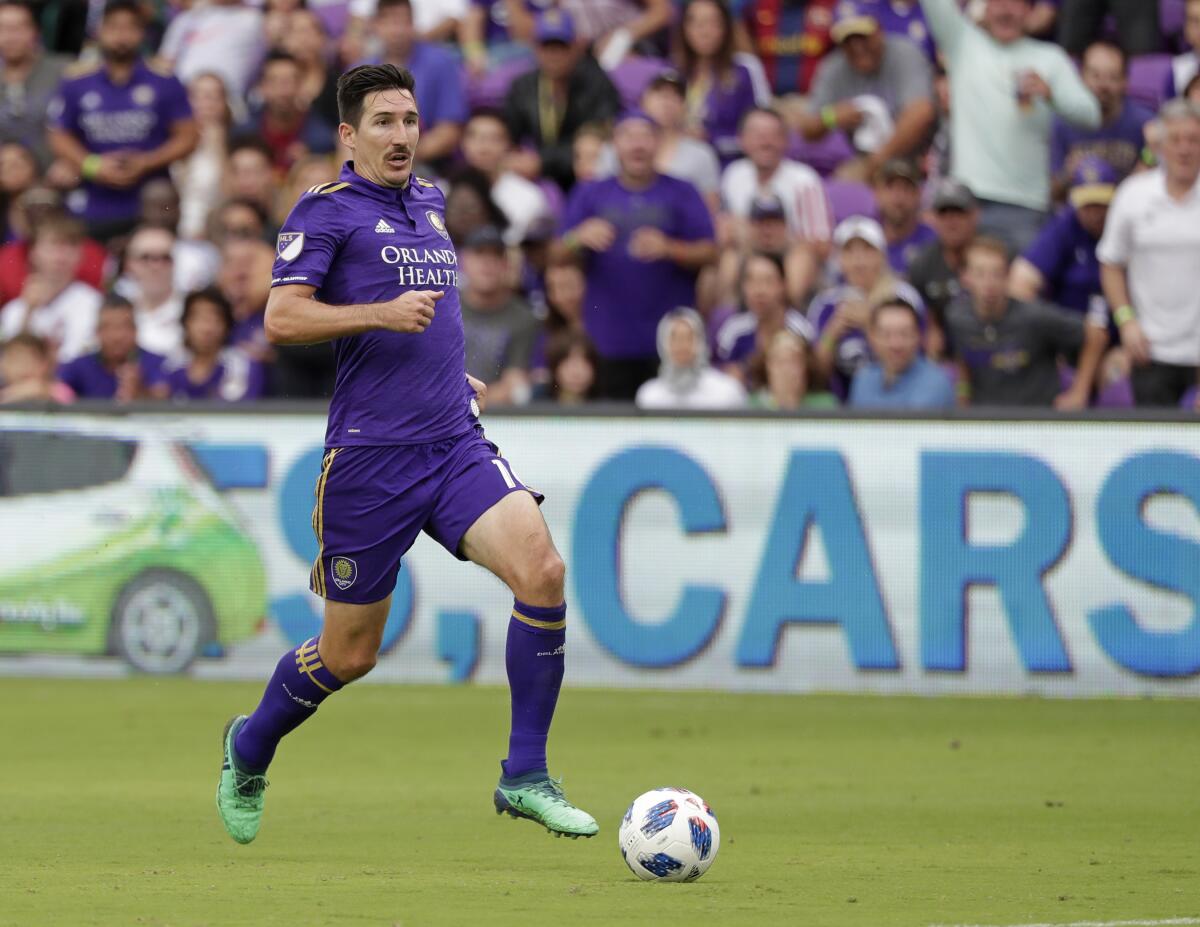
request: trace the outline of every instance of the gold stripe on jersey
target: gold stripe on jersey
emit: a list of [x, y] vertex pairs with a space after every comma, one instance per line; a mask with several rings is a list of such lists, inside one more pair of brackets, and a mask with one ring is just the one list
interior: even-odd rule
[[317, 194], [328, 194], [336, 192], [350, 186], [349, 182], [339, 182], [332, 185], [325, 186], [321, 189], [317, 190]]

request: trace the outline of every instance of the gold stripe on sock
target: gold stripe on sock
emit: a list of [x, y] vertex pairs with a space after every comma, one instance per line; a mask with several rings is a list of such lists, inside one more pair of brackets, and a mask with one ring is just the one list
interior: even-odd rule
[[555, 622], [549, 622], [531, 618], [522, 614], [514, 609], [511, 615], [521, 622], [538, 629], [555, 631], [565, 629], [566, 623], [565, 619]]

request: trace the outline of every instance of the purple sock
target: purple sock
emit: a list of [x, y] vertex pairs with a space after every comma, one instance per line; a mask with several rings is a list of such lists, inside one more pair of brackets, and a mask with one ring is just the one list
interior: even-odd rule
[[320, 637], [306, 640], [298, 649], [286, 652], [280, 660], [257, 708], [239, 730], [233, 743], [240, 769], [261, 774], [267, 769], [281, 739], [313, 715], [324, 699], [344, 686], [322, 663], [318, 649]]
[[564, 673], [565, 603], [555, 607], [535, 607], [515, 600], [507, 637], [506, 666], [510, 688], [512, 719], [508, 757], [502, 764], [505, 778], [510, 779], [547, 768], [546, 743]]

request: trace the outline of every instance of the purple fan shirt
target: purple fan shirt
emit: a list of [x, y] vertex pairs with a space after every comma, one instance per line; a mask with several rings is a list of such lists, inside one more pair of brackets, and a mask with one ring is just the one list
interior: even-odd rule
[[1023, 256], [1040, 271], [1045, 282], [1043, 294], [1048, 301], [1086, 315], [1093, 306], [1093, 298], [1102, 296], [1100, 264], [1097, 254], [1098, 241], [1088, 234], [1079, 221], [1073, 208], [1066, 207], [1054, 216], [1043, 228], [1037, 238]]
[[899, 274], [907, 278], [909, 267], [913, 260], [923, 247], [929, 243], [937, 240], [937, 234], [933, 228], [924, 223], [920, 223], [911, 235], [904, 239], [888, 245], [888, 258], [891, 268]]
[[326, 447], [407, 445], [437, 442], [470, 432], [475, 425], [474, 397], [465, 377], [465, 340], [459, 300], [457, 254], [444, 225], [444, 194], [431, 182], [414, 176], [400, 189], [379, 186], [353, 172], [353, 162], [345, 162], [338, 182], [320, 185], [301, 197], [285, 222], [278, 239], [272, 286], [297, 284], [315, 287], [315, 298], [333, 307], [386, 302], [410, 290], [443, 291], [431, 326], [419, 335], [377, 329], [333, 341], [337, 370], [326, 436]]
[[[78, 399], [112, 399], [116, 394], [118, 383], [116, 374], [105, 365], [99, 352], [79, 356], [59, 368], [59, 379], [70, 387]], [[148, 387], [163, 382], [163, 356], [137, 348], [136, 358], [143, 386]]]
[[885, 33], [907, 38], [922, 50], [931, 62], [936, 61], [936, 50], [934, 41], [925, 19], [923, 11], [918, 0], [875, 0], [875, 2], [862, 3], [863, 11], [875, 17]]
[[233, 402], [254, 400], [262, 397], [264, 391], [265, 375], [261, 365], [251, 360], [237, 348], [226, 348], [220, 353], [218, 362], [208, 377], [200, 382], [193, 381], [188, 374], [188, 365], [192, 358], [185, 350], [168, 358], [162, 367], [163, 379], [169, 389], [169, 398], [177, 400], [219, 400]]
[[[104, 66], [98, 66], [82, 75], [64, 80], [48, 111], [49, 123], [73, 136], [90, 152], [101, 154], [125, 150], [150, 152], [167, 142], [173, 125], [192, 118], [186, 91], [178, 79], [139, 60], [126, 84], [114, 84]], [[67, 205], [88, 222], [124, 220], [138, 215], [141, 188], [148, 180], [169, 176], [165, 168], [145, 176], [132, 187], [119, 189], [85, 181], [67, 197]]]
[[[713, 145], [723, 166], [740, 157], [741, 151], [738, 139], [738, 131], [741, 120], [745, 113], [756, 106], [753, 82], [749, 71], [745, 66], [735, 63], [728, 80], [715, 82], [699, 105], [699, 113], [708, 141]], [[695, 87], [688, 87], [689, 100], [695, 91]]]
[[659, 174], [647, 189], [634, 191], [626, 188], [617, 177], [574, 187], [568, 202], [564, 227], [566, 232], [595, 216], [609, 221], [616, 229], [616, 239], [606, 252], [587, 252], [584, 326], [601, 356], [610, 359], [647, 359], [657, 357], [656, 328], [665, 313], [677, 307], [695, 305], [696, 273], [668, 260], [646, 261], [633, 258], [628, 251], [634, 231], [643, 227], [657, 228], [670, 238], [688, 241], [712, 240], [715, 234], [709, 210], [695, 187], [686, 181]]
[[[490, 45], [494, 43], [506, 42], [511, 40], [509, 29], [508, 0], [472, 0], [472, 6], [482, 8], [486, 11], [485, 24], [485, 43]], [[524, 6], [531, 15], [535, 15], [540, 11], [549, 8], [553, 5], [552, 0], [524, 0]]]
[[1060, 117], [1054, 119], [1051, 136], [1051, 170], [1056, 174], [1072, 173], [1080, 159], [1090, 155], [1099, 157], [1110, 165], [1122, 180], [1130, 174], [1138, 163], [1145, 147], [1144, 126], [1153, 118], [1153, 114], [1139, 105], [1127, 100], [1114, 122], [1095, 129], [1085, 129], [1072, 125]]

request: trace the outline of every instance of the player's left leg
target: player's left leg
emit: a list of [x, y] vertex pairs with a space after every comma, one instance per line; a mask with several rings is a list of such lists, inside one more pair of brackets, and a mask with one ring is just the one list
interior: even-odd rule
[[591, 837], [599, 831], [594, 818], [566, 801], [558, 782], [549, 777], [546, 758], [546, 744], [564, 673], [566, 613], [563, 564], [532, 494], [515, 490], [504, 495], [470, 526], [459, 545], [463, 556], [491, 571], [514, 592], [514, 606], [508, 630], [505, 662], [510, 686], [512, 722], [508, 756], [502, 763], [503, 774], [494, 797], [497, 812], [535, 820], [557, 835]]

